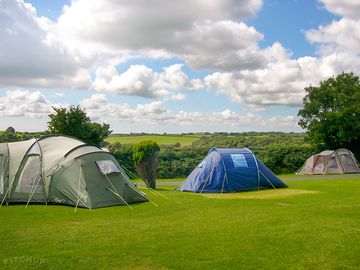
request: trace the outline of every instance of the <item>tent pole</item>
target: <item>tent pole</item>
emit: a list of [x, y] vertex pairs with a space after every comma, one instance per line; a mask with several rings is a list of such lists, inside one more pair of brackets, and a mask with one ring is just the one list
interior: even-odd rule
[[120, 165], [123, 170], [131, 176], [133, 177], [133, 180], [138, 179], [140, 178], [137, 176], [132, 172], [126, 168]]
[[326, 175], [328, 171], [328, 165], [329, 161], [333, 155], [334, 155], [334, 156], [336, 163], [337, 168], [339, 167], [339, 163], [336, 157], [335, 152], [334, 150], [331, 154], [326, 156], [326, 158], [323, 156], [321, 156], [321, 160], [322, 164], [324, 164], [323, 170], [322, 173], [324, 175]]
[[276, 191], [276, 188], [266, 176], [260, 171], [260, 172], [270, 184]]
[[327, 174], [328, 168], [328, 164], [330, 159], [333, 154], [335, 155], [335, 158], [338, 166], [338, 162], [339, 163], [337, 158], [336, 157], [336, 151], [333, 151], [331, 155], [327, 156], [327, 157], [326, 161], [325, 159], [322, 155], [322, 160], [324, 165], [323, 172], [324, 175]]
[[204, 188], [207, 183], [208, 179], [210, 178], [210, 174], [211, 176], [214, 168], [213, 167], [210, 173], [206, 179], [206, 180], [200, 192], [201, 193], [202, 193]]
[[[145, 198], [149, 200], [149, 202], [158, 207], [160, 207], [158, 205], [148, 198]], [[139, 191], [134, 188], [135, 187], [130, 186], [131, 188], [135, 190], [135, 191], [139, 193]], [[164, 197], [166, 198], [165, 195]]]
[[228, 180], [226, 167], [224, 162], [223, 158], [220, 153], [218, 153], [222, 162], [224, 170], [224, 181], [222, 186], [222, 190], [221, 193], [223, 193], [223, 191], [225, 180], [225, 178], [228, 185]]
[[342, 163], [336, 150], [335, 152], [336, 158], [341, 168], [343, 175], [345, 172], [345, 171]]
[[118, 197], [132, 210], [134, 209], [122, 198], [118, 192], [116, 192], [109, 188], [107, 188], [108, 190]]
[[12, 188], [15, 178], [15, 175], [10, 183], [9, 187], [5, 194], [4, 193], [4, 197], [2, 201], [1, 202], [0, 206], [1, 208], [5, 200], [9, 194], [9, 192]]
[[[8, 188], [9, 190], [10, 178], [10, 172], [9, 174], [10, 168], [10, 152], [8, 143], [4, 143], [6, 144], [7, 152], [7, 159], [5, 168], [4, 172], [4, 177], [6, 176], [7, 190]], [[5, 184], [4, 187], [3, 192], [5, 192]], [[6, 205], [8, 205], [8, 199], [6, 202]], [[2, 203], [0, 206], [1, 207]], [[6, 174], [5, 176], [5, 172]]]
[[149, 187], [147, 187], [149, 190], [155, 194], [156, 194], [168, 200], [171, 200], [168, 198], [164, 195], [163, 195], [155, 190]]
[[330, 159], [333, 154], [337, 163], [338, 166], [339, 164], [339, 162], [336, 155], [336, 151], [334, 151], [330, 154], [332, 155], [328, 155], [326, 161], [325, 159], [322, 155], [322, 161], [324, 165], [323, 171], [323, 175], [327, 174], [328, 168], [328, 164]]
[[[131, 175], [133, 174], [129, 171], [127, 172], [122, 168], [124, 167], [120, 167], [123, 169], [120, 173], [129, 181], [132, 182], [130, 181], [135, 180], [139, 178], [135, 175]], [[129, 173], [130, 177], [128, 175]], [[131, 177], [133, 178], [130, 178]]]
[[221, 195], [223, 192], [225, 180], [225, 176], [224, 174], [224, 178], [221, 191]]
[[[32, 189], [30, 193], [29, 198], [25, 207], [26, 209], [27, 207], [35, 193], [35, 191], [38, 185], [39, 184], [41, 179], [43, 179], [43, 175], [40, 171], [39, 177], [40, 176], [38, 181], [36, 182], [35, 187], [33, 183]], [[43, 185], [45, 200], [47, 205], [46, 193], [45, 188], [45, 184], [43, 181]], [[40, 158], [40, 162], [42, 163], [42, 161]], [[40, 169], [42, 172], [41, 168]], [[39, 168], [38, 171], [39, 173]]]
[[[131, 175], [133, 177], [135, 178], [133, 179], [138, 179], [140, 178], [133, 173], [120, 165], [121, 167], [122, 168], [127, 171], [127, 173]], [[165, 196], [163, 195], [158, 192], [147, 186], [148, 189], [155, 194], [158, 194], [160, 196], [165, 197], [163, 198], [170, 200]], [[136, 190], [138, 192], [135, 188], [134, 190]], [[131, 181], [130, 183], [132, 184]]]
[[48, 174], [52, 171], [55, 171], [60, 163], [62, 161], [66, 158], [63, 157], [61, 158], [56, 161], [45, 171], [44, 170], [44, 174]]
[[222, 186], [221, 193], [223, 193], [225, 181], [225, 179], [227, 179], [226, 171], [225, 170], [224, 178]]
[[41, 177], [43, 181], [44, 194], [45, 198], [45, 203], [47, 206], [48, 198], [48, 191], [46, 189], [46, 185], [45, 181], [46, 177], [45, 173], [43, 166], [43, 154], [41, 146], [39, 142], [37, 140], [36, 144], [37, 142], [40, 152], [40, 169]]
[[[127, 173], [129, 174], [129, 171], [124, 167], [119, 164], [122, 169]], [[131, 176], [132, 176], [132, 175], [131, 174]]]
[[221, 193], [223, 193], [225, 181], [225, 179], [228, 185], [228, 180], [226, 168], [225, 169], [225, 165], [223, 162], [224, 169], [225, 171], [224, 176], [224, 180], [222, 185], [222, 189]]
[[78, 183], [78, 197], [75, 208], [74, 213], [76, 212], [78, 205], [83, 195], [86, 190], [85, 188], [85, 190], [82, 194], [81, 196], [80, 193], [80, 183], [83, 172], [82, 174], [82, 167], [80, 163], [79, 169], [80, 168], [79, 172]]
[[113, 192], [110, 188], [109, 190], [121, 199], [132, 211], [134, 209], [124, 200], [126, 199], [123, 199], [117, 191], [115, 187], [107, 176], [108, 175], [104, 174], [106, 178], [107, 179], [114, 190]]
[[26, 204], [25, 208], [27, 208], [27, 207], [30, 202], [32, 198], [35, 193], [35, 191], [41, 179], [41, 176], [40, 176], [37, 182], [33, 184], [31, 191], [29, 195], [29, 198]]
[[319, 157], [317, 154], [313, 159], [314, 159], [312, 166], [312, 172], [313, 172], [316, 165], [317, 161]]
[[[81, 195], [80, 194], [78, 201], [77, 199], [76, 205], [74, 211], [74, 213], [77, 211], [78, 205], [80, 202], [82, 198], [86, 191], [87, 190], [84, 190]], [[91, 211], [91, 208], [90, 209]]]
[[357, 171], [359, 171], [359, 167], [358, 167], [356, 159], [352, 152], [349, 150], [348, 149], [348, 154], [349, 154], [355, 166], [356, 169], [357, 167]]
[[[7, 161], [4, 172], [3, 176], [5, 176], [5, 171], [7, 168], [7, 175], [6, 179], [8, 183], [8, 186], [6, 192], [4, 193], [4, 197], [2, 201], [1, 202], [0, 206], [1, 208], [3, 204], [9, 193], [10, 188], [11, 190], [12, 182], [15, 180], [10, 181], [10, 177], [9, 173], [10, 167], [9, 163], [10, 159], [10, 153], [8, 143], [4, 143], [6, 144], [7, 152]], [[4, 189], [3, 189], [4, 191], [6, 190]], [[8, 205], [8, 200], [7, 203]], [[5, 188], [5, 185], [4, 186]]]
[[[139, 179], [136, 175], [124, 167], [119, 164], [121, 168], [125, 171], [125, 174], [127, 177], [126, 172], [131, 176], [135, 178], [132, 179]], [[147, 187], [149, 190], [155, 194], [157, 193], [161, 196], [169, 200], [168, 198], [161, 194], [155, 191], [148, 187]], [[138, 193], [140, 194], [139, 191], [132, 186], [133, 185], [130, 181], [130, 185], [127, 186], [129, 186]], [[158, 207], [158, 205], [148, 198], [146, 198], [150, 201], [149, 202]], [[127, 178], [129, 178], [128, 176]], [[131, 180], [130, 178], [129, 180]]]
[[3, 193], [5, 197], [5, 183], [8, 182], [8, 177], [6, 177], [6, 169], [8, 164], [9, 158], [9, 156], [6, 160], [5, 167], [4, 165], [4, 170], [2, 176]]
[[255, 156], [254, 155], [253, 153], [253, 157], [254, 159], [256, 164], [257, 170], [258, 180], [257, 178], [258, 182], [257, 180], [258, 187], [258, 190], [260, 190], [260, 170], [259, 169], [257, 160]]

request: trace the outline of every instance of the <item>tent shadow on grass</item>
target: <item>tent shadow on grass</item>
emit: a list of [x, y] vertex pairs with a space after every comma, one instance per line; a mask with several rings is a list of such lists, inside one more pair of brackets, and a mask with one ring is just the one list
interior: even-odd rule
[[234, 193], [201, 193], [201, 195], [207, 198], [216, 199], [273, 199], [286, 198], [299, 195], [317, 194], [321, 192], [311, 190], [293, 189], [278, 189], [276, 190], [266, 190], [254, 191]]

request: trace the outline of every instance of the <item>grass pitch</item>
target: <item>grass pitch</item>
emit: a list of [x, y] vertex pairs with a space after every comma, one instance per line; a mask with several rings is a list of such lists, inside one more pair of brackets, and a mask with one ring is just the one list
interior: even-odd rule
[[315, 194], [320, 192], [318, 191], [298, 189], [278, 189], [276, 190], [264, 190], [247, 192], [231, 193], [225, 193], [221, 194], [217, 193], [204, 193], [200, 194], [208, 198], [219, 199], [254, 199], [258, 200], [265, 199], [271, 199], [286, 198], [297, 195], [311, 194]]
[[[75, 214], [73, 207], [57, 206], [31, 205], [25, 209], [23, 205], [14, 205], [0, 208], [0, 269], [162, 269], [354, 269], [360, 269], [360, 178], [310, 181], [287, 181], [291, 189], [286, 190], [251, 192], [229, 199], [215, 199], [200, 195], [173, 191], [174, 186], [161, 186], [157, 191], [169, 199], [150, 192], [148, 197], [160, 207], [147, 203], [134, 204], [132, 210], [125, 206], [88, 210], [79, 208]], [[265, 199], [263, 194], [283, 194]]]

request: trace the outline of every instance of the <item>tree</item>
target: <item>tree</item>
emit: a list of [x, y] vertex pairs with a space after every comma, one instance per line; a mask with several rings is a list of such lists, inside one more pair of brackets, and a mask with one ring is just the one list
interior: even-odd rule
[[9, 127], [5, 130], [5, 132], [12, 133], [16, 133], [16, 130], [11, 126]]
[[110, 126], [107, 124], [92, 123], [87, 115], [85, 110], [80, 108], [80, 106], [71, 106], [70, 108], [66, 108], [62, 107], [59, 108], [53, 107], [55, 113], [49, 115], [50, 119], [48, 123], [48, 128], [51, 134], [58, 134], [72, 136], [80, 139], [90, 144], [100, 146], [104, 139], [111, 134]]
[[136, 169], [139, 175], [144, 181], [147, 186], [154, 189], [156, 188], [156, 174], [158, 159], [158, 154], [160, 150], [159, 146], [156, 142], [149, 140], [145, 140], [147, 141], [142, 141], [135, 145], [133, 149], [133, 158], [135, 163]]
[[128, 144], [123, 145], [117, 142], [115, 143], [107, 145], [109, 150], [119, 162], [121, 166], [125, 168], [127, 172], [130, 172], [129, 177], [131, 178], [134, 173], [135, 175], [136, 170], [134, 164], [133, 153], [133, 149], [132, 145], [126, 145]]
[[336, 77], [332, 77], [324, 81], [320, 82], [320, 86], [310, 86], [305, 89], [307, 93], [303, 100], [303, 108], [299, 110], [298, 115], [300, 118], [299, 124], [302, 128], [307, 129], [307, 136], [311, 142], [321, 148], [335, 149], [343, 147], [352, 150], [359, 158], [360, 154], [360, 84], [359, 77], [351, 73], [342, 73]]
[[8, 127], [4, 132], [0, 133], [0, 143], [3, 142], [13, 142], [21, 140], [22, 139], [18, 137], [16, 132], [14, 128], [12, 127]]

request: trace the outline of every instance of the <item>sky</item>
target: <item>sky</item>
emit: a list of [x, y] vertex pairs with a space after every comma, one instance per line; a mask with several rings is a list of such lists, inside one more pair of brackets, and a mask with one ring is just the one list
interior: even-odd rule
[[271, 131], [298, 132], [304, 131], [297, 125], [298, 120], [297, 113], [301, 107], [306, 87], [343, 72], [360, 73], [360, 1], [356, 0], [138, 0], [60, 0], [56, 1], [36, 0], [0, 0], [0, 131], [12, 126], [18, 131], [41, 131], [47, 129], [48, 115], [53, 112], [52, 107], [64, 107], [80, 105], [95, 122], [109, 123], [114, 133], [146, 132], [161, 133]]

